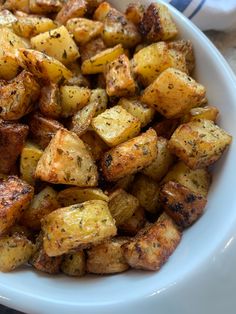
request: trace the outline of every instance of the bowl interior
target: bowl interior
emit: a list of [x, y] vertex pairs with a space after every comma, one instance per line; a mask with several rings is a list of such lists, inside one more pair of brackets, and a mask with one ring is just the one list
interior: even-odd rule
[[[236, 222], [236, 200], [234, 196], [234, 156], [236, 156], [236, 147], [234, 142], [214, 168], [213, 183], [208, 198], [206, 212], [197, 223], [184, 233], [181, 243], [169, 260], [159, 272], [142, 272], [130, 271], [126, 273], [113, 276], [98, 277], [90, 276], [80, 279], [67, 278], [63, 276], [52, 277], [27, 269], [20, 270], [7, 274], [0, 274], [0, 293], [3, 303], [27, 311], [36, 313], [35, 305], [40, 304], [62, 305], [85, 308], [94, 306], [98, 307], [110, 304], [124, 303], [136, 298], [140, 298], [161, 292], [180, 281], [214, 253], [232, 224]], [[232, 135], [236, 137], [236, 124], [234, 120], [236, 116], [236, 101], [235, 82], [231, 71], [224, 60], [214, 47], [202, 33], [179, 13], [171, 8], [172, 13], [180, 31], [182, 38], [191, 40], [194, 46], [197, 63], [195, 76], [197, 80], [207, 87], [207, 94], [210, 104], [217, 106], [220, 110], [220, 125]], [[124, 9], [130, 1], [116, 1], [111, 1], [119, 9]], [[151, 2], [143, 0], [145, 4]]]

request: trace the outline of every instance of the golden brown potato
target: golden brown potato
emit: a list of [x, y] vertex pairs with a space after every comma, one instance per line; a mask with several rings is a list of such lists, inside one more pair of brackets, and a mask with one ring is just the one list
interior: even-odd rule
[[139, 202], [137, 198], [121, 189], [118, 189], [113, 192], [109, 197], [109, 202], [108, 206], [113, 218], [114, 218], [116, 222], [116, 226], [118, 226], [130, 218], [131, 218], [134, 213], [138, 208], [139, 206]]
[[119, 97], [132, 95], [135, 93], [136, 85], [131, 73], [130, 64], [128, 57], [124, 54], [118, 57], [118, 58], [111, 62], [106, 66], [105, 74], [106, 82], [106, 91], [109, 96], [117, 96]]
[[134, 24], [136, 25], [140, 25], [139, 24], [142, 20], [145, 9], [144, 6], [139, 3], [130, 3], [127, 8], [125, 12], [126, 18]]
[[62, 108], [61, 100], [60, 95], [60, 91], [58, 85], [53, 83], [49, 83], [48, 85], [42, 87], [41, 90], [41, 96], [39, 102], [39, 108], [42, 113], [43, 114], [50, 118], [58, 119], [61, 116]]
[[191, 169], [186, 165], [182, 162], [179, 162], [174, 165], [163, 179], [161, 184], [171, 181], [177, 182], [183, 185], [196, 194], [198, 194], [202, 195], [206, 197], [210, 186], [211, 180], [211, 179], [210, 175], [206, 169], [199, 169], [193, 170]]
[[135, 211], [133, 215], [128, 219], [123, 222], [123, 223], [119, 225], [119, 231], [123, 234], [131, 236], [134, 236], [143, 228], [147, 221], [145, 217], [145, 212], [144, 210], [140, 205]]
[[22, 48], [17, 51], [19, 51], [19, 55], [21, 59], [21, 65], [28, 70], [33, 73], [36, 77], [41, 78], [47, 81], [49, 80], [50, 81], [55, 83], [59, 82], [62, 78], [69, 79], [73, 76], [72, 75], [71, 71], [66, 68], [61, 62], [56, 59], [52, 57], [50, 57], [43, 53], [32, 49], [24, 49]]
[[74, 185], [84, 187], [95, 186], [97, 185], [98, 175], [96, 166], [93, 160], [82, 141], [76, 134], [65, 129], [60, 129], [50, 142], [39, 161], [35, 173], [35, 177], [45, 181], [57, 184], [63, 184]]
[[77, 17], [83, 17], [85, 14], [87, 10], [87, 1], [83, 0], [68, 0], [64, 5], [57, 15], [55, 20], [61, 24], [65, 24], [69, 19]]
[[24, 236], [16, 233], [17, 234], [15, 234], [11, 236], [5, 235], [7, 236], [0, 237], [0, 271], [3, 272], [7, 272], [11, 271], [27, 262], [33, 253], [34, 247], [33, 243], [31, 242]]
[[80, 277], [84, 275], [85, 275], [86, 269], [86, 260], [84, 251], [80, 251], [75, 253], [65, 255], [63, 258], [62, 264], [61, 265], [61, 269], [63, 273], [69, 276], [73, 276]]
[[148, 41], [153, 42], [172, 39], [179, 33], [174, 22], [173, 21], [168, 9], [166, 6], [158, 3], [151, 3], [145, 12], [142, 20], [139, 27], [142, 34]]
[[66, 26], [69, 32], [72, 33], [74, 38], [77, 43], [82, 45], [92, 40], [102, 34], [103, 28], [103, 23], [102, 23], [98, 21], [93, 21], [88, 19], [82, 18], [74, 18], [67, 21]]
[[39, 96], [40, 91], [40, 87], [35, 79], [31, 73], [26, 71], [22, 71], [17, 77], [4, 86], [0, 86], [0, 106], [1, 108], [0, 117], [6, 120], [15, 120], [19, 119], [31, 111], [32, 111], [34, 103]]
[[91, 124], [94, 130], [102, 139], [108, 146], [112, 147], [124, 142], [131, 138], [138, 135], [140, 131], [141, 124], [139, 120], [133, 116], [127, 111], [120, 106], [115, 106], [109, 109], [108, 109], [96, 117], [92, 119], [92, 123]]
[[128, 238], [117, 237], [119, 238], [114, 238], [106, 241], [98, 245], [94, 246], [87, 250], [87, 271], [91, 273], [100, 274], [109, 274], [118, 273], [126, 271], [129, 267], [124, 257], [121, 247], [124, 244], [128, 242]]
[[157, 145], [157, 151], [158, 151], [156, 159], [148, 166], [142, 170], [142, 173], [149, 177], [158, 182], [159, 181], [166, 175], [169, 169], [174, 162], [174, 157], [170, 152], [168, 148], [168, 142], [165, 138], [159, 137], [158, 136]]
[[43, 153], [43, 149], [42, 151], [39, 146], [32, 142], [28, 141], [27, 141], [24, 146], [21, 153], [20, 164], [20, 170], [21, 178], [28, 183], [32, 185], [34, 185], [35, 181], [35, 172], [37, 165], [37, 164]]
[[0, 225], [0, 234], [3, 234], [5, 232], [17, 222], [21, 216], [23, 212], [29, 205], [31, 200], [32, 200], [34, 191], [33, 187], [18, 178], [14, 176], [10, 176], [4, 180], [1, 179], [0, 184], [0, 218], [1, 216]]
[[158, 76], [156, 80], [150, 85], [146, 88], [140, 100], [153, 107], [167, 119], [180, 117], [187, 112], [192, 108], [198, 106], [205, 97], [206, 92], [205, 87], [198, 83], [193, 79], [183, 72], [172, 68], [168, 68]]
[[63, 1], [61, 0], [28, 0], [29, 2], [29, 7], [31, 12], [37, 14], [45, 14], [57, 12], [62, 8]]
[[6, 0], [4, 4], [3, 8], [13, 11], [18, 10], [28, 13], [29, 13], [29, 0]]
[[26, 209], [21, 217], [20, 221], [22, 225], [29, 227], [31, 229], [36, 230], [40, 230], [41, 226], [41, 219], [56, 209], [60, 207], [58, 202], [57, 199], [57, 195], [56, 191], [52, 188], [48, 186], [41, 191], [41, 192], [34, 196], [34, 197], [29, 207]]
[[106, 49], [104, 42], [101, 37], [99, 37], [86, 43], [80, 46], [79, 50], [80, 50], [81, 59], [82, 63], [86, 60], [91, 59], [92, 57]]
[[155, 181], [145, 175], [139, 174], [137, 175], [136, 175], [135, 179], [132, 185], [131, 194], [135, 196], [138, 200], [141, 206], [149, 212], [154, 214], [158, 212], [160, 208], [159, 194], [160, 188], [158, 184]]
[[44, 235], [44, 249], [49, 256], [57, 256], [65, 253], [69, 253], [71, 250], [76, 249], [84, 248], [102, 241], [115, 235], [116, 235], [116, 229], [115, 224], [108, 207], [107, 202], [100, 200], [93, 200], [59, 209], [44, 217], [42, 221], [42, 228]]
[[182, 117], [181, 121], [182, 123], [186, 123], [190, 121], [194, 121], [200, 119], [204, 119], [211, 120], [214, 122], [216, 122], [219, 112], [219, 111], [216, 107], [212, 106], [206, 106], [204, 107], [200, 107], [192, 108], [187, 114]]
[[15, 163], [23, 148], [29, 130], [28, 126], [18, 123], [4, 121], [0, 119], [0, 173], [9, 173], [13, 167]]
[[111, 7], [109, 3], [103, 1], [96, 10], [94, 14], [94, 19], [100, 21], [104, 23], [104, 29], [102, 35], [104, 41], [107, 46], [111, 47], [118, 44], [122, 44], [123, 47], [128, 48], [134, 47], [141, 41], [141, 37], [135, 25], [127, 19], [125, 15], [117, 10]]
[[112, 48], [107, 49], [100, 51], [88, 59], [85, 60], [82, 64], [81, 69], [83, 74], [95, 74], [104, 72], [105, 69], [107, 64], [113, 61], [121, 55], [122, 55], [124, 51], [121, 45], [119, 43], [118, 45]]
[[161, 187], [160, 196], [160, 201], [166, 213], [174, 220], [176, 224], [182, 228], [186, 228], [193, 224], [202, 214], [207, 202], [206, 198], [199, 194], [194, 193], [190, 190], [184, 186], [176, 182], [170, 181]]
[[100, 159], [103, 155], [109, 148], [108, 147], [97, 134], [93, 131], [87, 131], [87, 132], [83, 134], [80, 136], [81, 140], [85, 143], [87, 148], [93, 157], [96, 161]]
[[108, 202], [109, 199], [107, 195], [103, 193], [104, 192], [100, 189], [96, 188], [84, 188], [73, 187], [65, 189], [59, 192], [58, 195], [57, 199], [61, 207], [64, 207], [76, 204], [82, 203], [86, 201], [93, 200], [102, 200]]
[[5, 9], [6, 10], [1, 10], [0, 13], [0, 26], [3, 27], [1, 26], [11, 27], [17, 20], [17, 19], [10, 11]]
[[40, 34], [36, 36], [31, 38], [31, 44], [32, 48], [42, 52], [56, 59], [65, 65], [73, 62], [80, 56], [78, 48], [65, 26], [61, 26], [57, 28]]
[[160, 121], [153, 125], [153, 129], [154, 129], [159, 137], [163, 137], [167, 139], [171, 139], [170, 138], [180, 123], [180, 119], [163, 119], [165, 120]]
[[168, 144], [168, 146], [171, 152], [176, 155], [188, 165], [191, 169], [203, 168], [212, 164], [218, 160], [222, 155], [225, 149], [228, 147], [232, 140], [232, 137], [222, 129], [216, 125], [212, 121], [204, 119], [201, 119], [193, 121], [180, 125], [175, 131], [172, 136]]
[[134, 239], [127, 243], [122, 246], [124, 256], [129, 265], [133, 268], [139, 269], [152, 270], [159, 270], [169, 257], [174, 251], [178, 245], [181, 239], [181, 234], [177, 227], [173, 222], [167, 215], [163, 217], [159, 218], [159, 220], [153, 224], [148, 225], [146, 228], [140, 230]]
[[102, 170], [105, 177], [108, 181], [115, 181], [125, 176], [135, 173], [140, 170], [147, 166], [153, 162], [157, 155], [157, 137], [155, 131], [150, 129], [139, 136], [134, 138], [115, 147], [109, 151], [105, 153], [101, 161]]
[[30, 134], [36, 143], [43, 149], [45, 149], [51, 140], [58, 130], [63, 128], [63, 125], [57, 121], [49, 118], [47, 118], [38, 113], [34, 113], [29, 120]]

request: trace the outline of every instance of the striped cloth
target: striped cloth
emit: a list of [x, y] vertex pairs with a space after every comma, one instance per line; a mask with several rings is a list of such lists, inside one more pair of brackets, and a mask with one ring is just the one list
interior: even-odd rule
[[172, 5], [190, 19], [200, 28], [203, 30], [215, 29], [216, 30], [228, 30], [236, 28], [236, 0], [163, 0]]

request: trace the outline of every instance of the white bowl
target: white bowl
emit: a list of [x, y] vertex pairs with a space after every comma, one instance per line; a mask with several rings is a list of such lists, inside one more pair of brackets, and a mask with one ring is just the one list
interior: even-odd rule
[[[159, 272], [143, 272], [129, 271], [123, 274], [112, 276], [100, 277], [90, 276], [80, 279], [67, 278], [63, 276], [52, 277], [27, 269], [20, 270], [7, 274], [0, 274], [0, 303], [13, 308], [29, 313], [39, 314], [81, 313], [85, 314], [106, 313], [119, 314], [123, 312], [133, 314], [145, 313], [149, 314], [156, 313], [209, 314], [234, 313], [234, 288], [236, 284], [236, 272], [234, 267], [236, 260], [236, 245], [235, 241], [236, 223], [235, 173], [236, 151], [235, 141], [215, 168], [213, 182], [209, 195], [206, 213], [202, 217], [196, 224], [186, 231], [180, 244], [169, 260]], [[170, 7], [173, 17], [177, 24], [183, 38], [191, 40], [194, 45], [197, 63], [196, 70], [196, 79], [207, 87], [207, 94], [210, 104], [217, 106], [221, 113], [220, 125], [236, 138], [236, 85], [234, 75], [226, 62], [217, 50], [205, 36], [189, 21], [174, 9]], [[124, 9], [130, 1], [114, 1], [113, 4], [120, 9]], [[146, 4], [151, 1], [141, 1]]]

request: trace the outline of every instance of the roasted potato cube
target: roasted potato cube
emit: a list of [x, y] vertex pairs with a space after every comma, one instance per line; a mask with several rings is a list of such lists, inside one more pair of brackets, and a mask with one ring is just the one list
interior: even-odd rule
[[120, 44], [118, 44], [118, 45], [112, 48], [106, 49], [85, 60], [82, 64], [81, 69], [83, 74], [93, 74], [100, 73], [104, 72], [106, 65], [114, 60], [123, 54], [124, 50]]
[[216, 107], [212, 106], [206, 106], [204, 107], [199, 107], [191, 109], [186, 115], [182, 117], [182, 123], [186, 123], [190, 121], [193, 121], [201, 119], [211, 120], [214, 122], [216, 122], [219, 112], [219, 111]]
[[128, 238], [117, 237], [119, 238], [114, 238], [106, 241], [98, 245], [94, 246], [87, 250], [87, 271], [91, 273], [100, 274], [109, 274], [118, 273], [126, 271], [129, 267], [124, 257], [123, 252], [121, 248], [122, 245], [128, 242]]
[[159, 270], [169, 257], [174, 251], [178, 245], [181, 239], [181, 234], [177, 227], [173, 222], [168, 216], [164, 216], [156, 222], [139, 231], [135, 238], [122, 246], [124, 256], [129, 265], [133, 268], [139, 269], [152, 270]]
[[24, 67], [34, 74], [36, 77], [51, 81], [55, 83], [59, 82], [62, 78], [69, 79], [72, 77], [72, 74], [70, 70], [69, 70], [60, 62], [57, 59], [50, 57], [43, 53], [32, 49], [25, 49], [21, 48], [20, 50], [19, 48], [19, 55], [21, 59], [23, 67]]
[[70, 0], [68, 1], [67, 1], [59, 12], [56, 17], [56, 21], [60, 23], [61, 24], [65, 24], [69, 19], [79, 17], [83, 17], [85, 14], [87, 10], [87, 1], [83, 0]]
[[106, 142], [108, 146], [112, 147], [124, 142], [133, 137], [139, 134], [141, 125], [140, 121], [120, 106], [114, 106], [92, 119], [92, 123], [91, 124], [95, 132]]
[[182, 52], [172, 49], [168, 48], [168, 44], [164, 42], [158, 42], [143, 48], [137, 52], [134, 56], [132, 61], [134, 73], [145, 87], [150, 84], [158, 77], [158, 75], [162, 72], [168, 68], [172, 67], [188, 74], [188, 70], [187, 68], [185, 56]]
[[62, 0], [28, 0], [29, 2], [29, 7], [31, 12], [37, 14], [47, 14], [57, 12], [62, 8], [63, 2]]
[[182, 228], [186, 228], [193, 224], [202, 214], [207, 202], [206, 198], [199, 194], [194, 193], [190, 190], [184, 186], [176, 182], [170, 181], [163, 185], [161, 189], [160, 194], [160, 201], [165, 211], [175, 222], [178, 226]]
[[9, 173], [15, 164], [17, 159], [21, 152], [23, 148], [29, 130], [28, 126], [18, 123], [4, 121], [0, 119], [0, 173], [4, 174]]
[[66, 26], [69, 32], [72, 33], [74, 38], [77, 43], [82, 45], [92, 40], [102, 34], [103, 28], [103, 23], [99, 22], [100, 21], [95, 21], [83, 18], [74, 18], [67, 21]]
[[108, 146], [102, 140], [94, 131], [87, 131], [87, 132], [83, 134], [80, 136], [81, 140], [85, 143], [87, 148], [90, 152], [93, 157], [96, 161], [100, 159], [104, 153], [104, 152], [108, 150]]
[[63, 81], [63, 84], [68, 86], [77, 86], [90, 88], [91, 84], [89, 78], [84, 76], [81, 71], [81, 68], [78, 62], [76, 60], [75, 62], [68, 65], [68, 69], [72, 72], [72, 76], [70, 79]]
[[89, 102], [92, 103], [96, 103], [97, 105], [97, 110], [95, 116], [96, 116], [104, 112], [107, 108], [108, 101], [108, 97], [106, 93], [105, 89], [100, 88], [96, 88], [96, 89], [91, 90], [91, 94]]
[[63, 128], [63, 125], [61, 124], [57, 121], [43, 116], [38, 113], [34, 113], [29, 120], [30, 134], [36, 143], [43, 149], [45, 149], [51, 140], [59, 129]]
[[84, 188], [73, 187], [65, 189], [59, 192], [58, 195], [57, 199], [61, 207], [64, 207], [76, 204], [82, 203], [86, 201], [95, 200], [102, 200], [108, 202], [109, 198], [106, 194], [104, 194], [102, 190], [97, 188]]
[[130, 191], [129, 190], [134, 180], [135, 176], [133, 173], [132, 175], [128, 175], [120, 179], [116, 182], [115, 187], [117, 189], [122, 189], [126, 191]]
[[20, 36], [23, 37], [29, 38], [33, 36], [35, 36], [39, 34], [53, 29], [57, 27], [57, 24], [52, 20], [46, 17], [28, 16], [23, 16], [25, 17], [21, 17], [17, 18], [16, 22], [13, 23], [12, 27], [15, 33]]
[[9, 236], [7, 235], [0, 238], [0, 271], [3, 272], [9, 272], [22, 265], [27, 262], [33, 253], [34, 247], [33, 243], [28, 240], [25, 236], [17, 234], [13, 234], [15, 235]]
[[80, 46], [79, 51], [80, 49], [81, 61], [83, 62], [86, 60], [90, 59], [101, 52], [106, 49], [104, 42], [101, 37], [99, 37], [86, 43]]
[[6, 0], [3, 6], [3, 8], [13, 11], [19, 10], [24, 12], [29, 13], [29, 0]]
[[140, 24], [140, 31], [145, 38], [150, 42], [156, 42], [162, 40], [166, 40], [173, 39], [178, 33], [175, 23], [174, 23], [167, 7], [159, 3], [151, 3], [145, 12], [142, 20]]
[[106, 72], [105, 76], [106, 80], [106, 91], [109, 96], [116, 96], [120, 97], [124, 96], [133, 95], [135, 92], [136, 85], [131, 73], [130, 64], [129, 60], [127, 56], [123, 54], [113, 61], [108, 64], [106, 68]]
[[167, 145], [168, 145], [168, 141], [162, 137], [158, 137], [157, 146], [157, 151], [158, 151], [156, 159], [148, 166], [142, 170], [142, 173], [146, 175], [154, 180], [158, 182], [159, 181], [166, 175], [169, 169], [172, 165], [174, 161], [174, 157], [170, 152]]
[[232, 140], [232, 137], [222, 129], [216, 125], [212, 121], [204, 119], [201, 119], [193, 121], [180, 125], [175, 131], [169, 141], [168, 146], [171, 152], [176, 155], [188, 165], [191, 169], [203, 168], [212, 164], [218, 160], [222, 155], [225, 149], [228, 147]]
[[141, 128], [145, 127], [145, 126], [151, 122], [154, 117], [155, 113], [155, 109], [152, 108], [143, 103], [137, 98], [132, 98], [128, 99], [124, 98], [121, 98], [118, 103], [118, 105], [122, 107], [132, 115], [140, 120], [141, 124]]
[[132, 185], [131, 194], [135, 196], [138, 200], [140, 204], [143, 208], [149, 212], [154, 214], [158, 212], [160, 208], [160, 204], [159, 197], [160, 188], [158, 184], [155, 181], [148, 177], [142, 174], [138, 174], [135, 178], [135, 179]]
[[0, 234], [2, 234], [12, 227], [16, 221], [20, 218], [23, 212], [29, 205], [33, 197], [33, 193], [34, 191], [32, 187], [23, 181], [18, 178], [14, 176], [10, 176], [6, 179], [0, 181], [0, 213], [1, 217], [0, 224]]
[[109, 151], [105, 153], [101, 161], [102, 170], [105, 177], [108, 181], [115, 181], [125, 176], [135, 173], [140, 170], [147, 166], [153, 162], [157, 155], [157, 137], [155, 131], [151, 129], [134, 138], [113, 148]]
[[131, 236], [135, 236], [144, 226], [147, 221], [145, 217], [145, 213], [144, 209], [140, 206], [139, 206], [131, 217], [119, 225], [119, 231], [123, 234]]
[[140, 100], [153, 107], [160, 113], [168, 119], [172, 118], [176, 118], [180, 117], [187, 112], [192, 108], [198, 106], [205, 97], [206, 92], [205, 87], [198, 83], [193, 79], [183, 72], [180, 71], [173, 68], [168, 68], [158, 76], [156, 80], [150, 85], [146, 88]]
[[96, 186], [98, 178], [97, 168], [90, 154], [87, 150], [84, 143], [77, 136], [77, 135], [65, 129], [60, 129], [50, 142], [39, 161], [36, 168], [35, 177], [45, 181], [57, 184], [63, 184], [74, 185], [83, 187]]
[[62, 111], [61, 113], [62, 117], [67, 117], [71, 116], [87, 105], [89, 101], [91, 93], [90, 89], [84, 87], [74, 86], [61, 86], [60, 91], [62, 107]]
[[46, 54], [56, 59], [62, 63], [67, 64], [73, 62], [80, 56], [78, 48], [69, 33], [65, 26], [61, 26], [57, 28], [40, 34], [36, 36], [31, 38], [31, 44], [33, 48]]
[[170, 138], [180, 123], [180, 119], [165, 119], [161, 121], [160, 121], [153, 125], [153, 129], [155, 130], [158, 136], [163, 137], [167, 139], [171, 139]]
[[37, 164], [43, 153], [43, 150], [36, 144], [32, 142], [28, 141], [27, 141], [24, 146], [21, 153], [20, 164], [20, 168], [21, 178], [28, 183], [32, 185], [34, 185], [35, 181], [35, 169], [36, 171]]
[[56, 119], [61, 117], [62, 109], [61, 97], [60, 90], [57, 84], [51, 83], [48, 84], [42, 87], [41, 92], [41, 96], [39, 102], [39, 108], [42, 113], [48, 117]]
[[182, 162], [178, 162], [173, 166], [167, 174], [162, 181], [162, 184], [171, 181], [177, 182], [186, 187], [193, 192], [193, 193], [202, 195], [202, 196], [206, 197], [210, 186], [211, 179], [210, 175], [206, 169], [199, 169], [193, 170], [188, 167]]
[[112, 215], [116, 222], [116, 226], [118, 226], [130, 218], [131, 218], [134, 213], [138, 208], [139, 206], [139, 202], [137, 198], [121, 189], [119, 189], [115, 191], [109, 196], [109, 209]]
[[86, 271], [86, 260], [84, 251], [80, 251], [75, 253], [65, 255], [63, 258], [62, 264], [61, 265], [61, 269], [63, 273], [69, 276], [73, 276], [80, 277], [84, 275]]
[[3, 27], [1, 26], [11, 27], [17, 20], [17, 19], [10, 11], [5, 9], [6, 10], [1, 10], [0, 13], [0, 26]]
[[56, 191], [52, 188], [48, 186], [45, 188], [40, 192], [36, 195], [34, 197], [29, 207], [29, 208], [26, 209], [21, 217], [20, 221], [22, 225], [29, 227], [31, 229], [36, 230], [40, 230], [41, 226], [41, 219], [56, 209], [60, 207], [58, 202], [57, 199], [57, 195]]
[[86, 202], [59, 209], [46, 216], [42, 221], [42, 228], [44, 235], [44, 249], [49, 256], [55, 256], [67, 253], [74, 249], [84, 248], [116, 235], [116, 228], [108, 207], [107, 202], [100, 200], [92, 200]]
[[123, 47], [128, 48], [134, 47], [141, 41], [141, 37], [136, 27], [132, 22], [128, 20], [124, 14], [115, 9], [111, 7], [109, 3], [103, 1], [96, 10], [94, 14], [94, 19], [100, 21], [104, 23], [104, 29], [102, 35], [104, 41], [107, 46], [111, 47], [118, 44], [122, 44]]
[[133, 23], [133, 24], [138, 25], [142, 20], [145, 9], [144, 6], [138, 3], [130, 3], [127, 8], [125, 14], [127, 19]]

